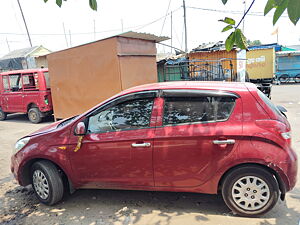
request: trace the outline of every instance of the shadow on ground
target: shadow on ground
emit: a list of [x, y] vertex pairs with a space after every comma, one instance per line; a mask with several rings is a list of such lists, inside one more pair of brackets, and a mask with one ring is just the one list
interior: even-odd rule
[[[28, 118], [27, 114], [23, 114], [15, 113], [13, 114], [8, 114], [6, 119], [5, 122], [20, 123], [31, 123]], [[53, 116], [49, 116], [44, 118], [43, 119], [41, 123], [45, 123], [54, 122], [54, 118]]]
[[[11, 181], [0, 184], [0, 189], [4, 184], [8, 190], [0, 199], [0, 224], [77, 224], [120, 224], [124, 225], [140, 223], [141, 224], [153, 224], [157, 225], [170, 224], [177, 220], [177, 222], [182, 220], [182, 225], [188, 217], [188, 221], [186, 224], [209, 221], [209, 216], [219, 216], [221, 221], [223, 217], [227, 222], [236, 217], [231, 213], [222, 200], [221, 196], [190, 193], [157, 192], [135, 191], [105, 190], [78, 190], [73, 195], [65, 197], [64, 201], [54, 206], [46, 206], [39, 203], [30, 186], [25, 187], [21, 187]], [[288, 224], [298, 224], [300, 213], [292, 208], [288, 208], [285, 203], [280, 203], [270, 212], [260, 218], [261, 222], [255, 224], [266, 225], [274, 224], [273, 220], [269, 223], [270, 218], [275, 220], [277, 225]], [[299, 198], [300, 190], [293, 190], [291, 197]], [[4, 180], [11, 179], [6, 177]]]

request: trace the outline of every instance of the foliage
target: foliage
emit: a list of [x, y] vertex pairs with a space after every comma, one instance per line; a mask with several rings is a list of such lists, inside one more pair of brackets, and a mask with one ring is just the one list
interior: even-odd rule
[[[97, 11], [97, 0], [89, 0], [89, 5], [91, 9]], [[68, 1], [66, 0], [56, 0], [56, 4], [60, 7], [62, 6], [62, 2], [64, 1]], [[48, 0], [44, 0], [45, 3], [49, 1]]]
[[248, 46], [261, 45], [262, 44], [260, 40], [256, 40], [250, 41], [252, 40], [247, 40], [247, 44]]
[[[300, 18], [300, 0], [268, 0], [264, 10], [264, 15], [267, 15], [272, 9], [276, 9], [273, 16], [273, 25], [275, 25], [278, 20], [282, 15], [287, 8], [288, 15], [291, 22], [296, 25]], [[226, 16], [224, 20], [218, 20], [227, 24], [226, 25], [221, 32], [227, 32], [225, 31], [233, 30], [227, 38], [225, 42], [226, 50], [229, 51], [233, 48], [234, 45], [242, 49], [247, 49], [247, 42], [245, 37], [241, 30], [238, 28], [241, 23], [251, 8], [255, 1], [253, 0], [251, 4], [237, 25], [234, 19], [227, 17]], [[89, 0], [89, 5], [91, 9], [97, 11], [97, 0]], [[62, 2], [68, 0], [56, 0], [56, 4], [60, 7], [62, 6]], [[229, 1], [227, 0], [221, 0], [224, 5]], [[45, 3], [49, 0], [44, 0]]]
[[[300, 16], [300, 0], [268, 0], [264, 10], [264, 15], [267, 15], [271, 10], [275, 8], [275, 11], [273, 17], [273, 25], [275, 25], [278, 20], [287, 8], [289, 19], [295, 26], [299, 20]], [[234, 19], [226, 17], [224, 20], [218, 20], [227, 24], [226, 25], [221, 32], [227, 32], [225, 31], [233, 30], [227, 38], [225, 42], [226, 51], [230, 51], [234, 45], [242, 49], [247, 49], [247, 45], [252, 43], [247, 42], [245, 37], [241, 30], [238, 28], [241, 23], [251, 8], [255, 1], [253, 0], [251, 4], [241, 19], [237, 26]], [[229, 0], [222, 0], [224, 6]], [[261, 44], [260, 41], [256, 44]]]

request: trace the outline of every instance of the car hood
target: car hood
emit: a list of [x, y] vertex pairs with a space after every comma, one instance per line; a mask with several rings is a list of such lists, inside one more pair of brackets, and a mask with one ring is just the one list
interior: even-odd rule
[[62, 121], [59, 121], [55, 122], [38, 130], [28, 135], [29, 136], [34, 136], [42, 134], [48, 133], [52, 131], [57, 129], [58, 124], [62, 123], [60, 122]]

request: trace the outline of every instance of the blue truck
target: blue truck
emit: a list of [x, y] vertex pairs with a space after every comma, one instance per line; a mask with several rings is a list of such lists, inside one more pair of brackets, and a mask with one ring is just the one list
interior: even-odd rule
[[281, 52], [276, 52], [276, 61], [275, 78], [278, 83], [286, 83], [291, 82], [300, 83], [300, 51], [283, 51]]

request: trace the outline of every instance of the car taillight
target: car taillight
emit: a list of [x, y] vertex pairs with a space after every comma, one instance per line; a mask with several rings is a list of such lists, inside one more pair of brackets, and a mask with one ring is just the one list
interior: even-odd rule
[[257, 125], [262, 128], [270, 131], [278, 135], [279, 136], [290, 145], [291, 143], [291, 133], [287, 125], [282, 122], [275, 120], [257, 120], [255, 121], [256, 125]]
[[44, 101], [47, 106], [49, 103], [48, 96], [46, 94], [44, 97]]

